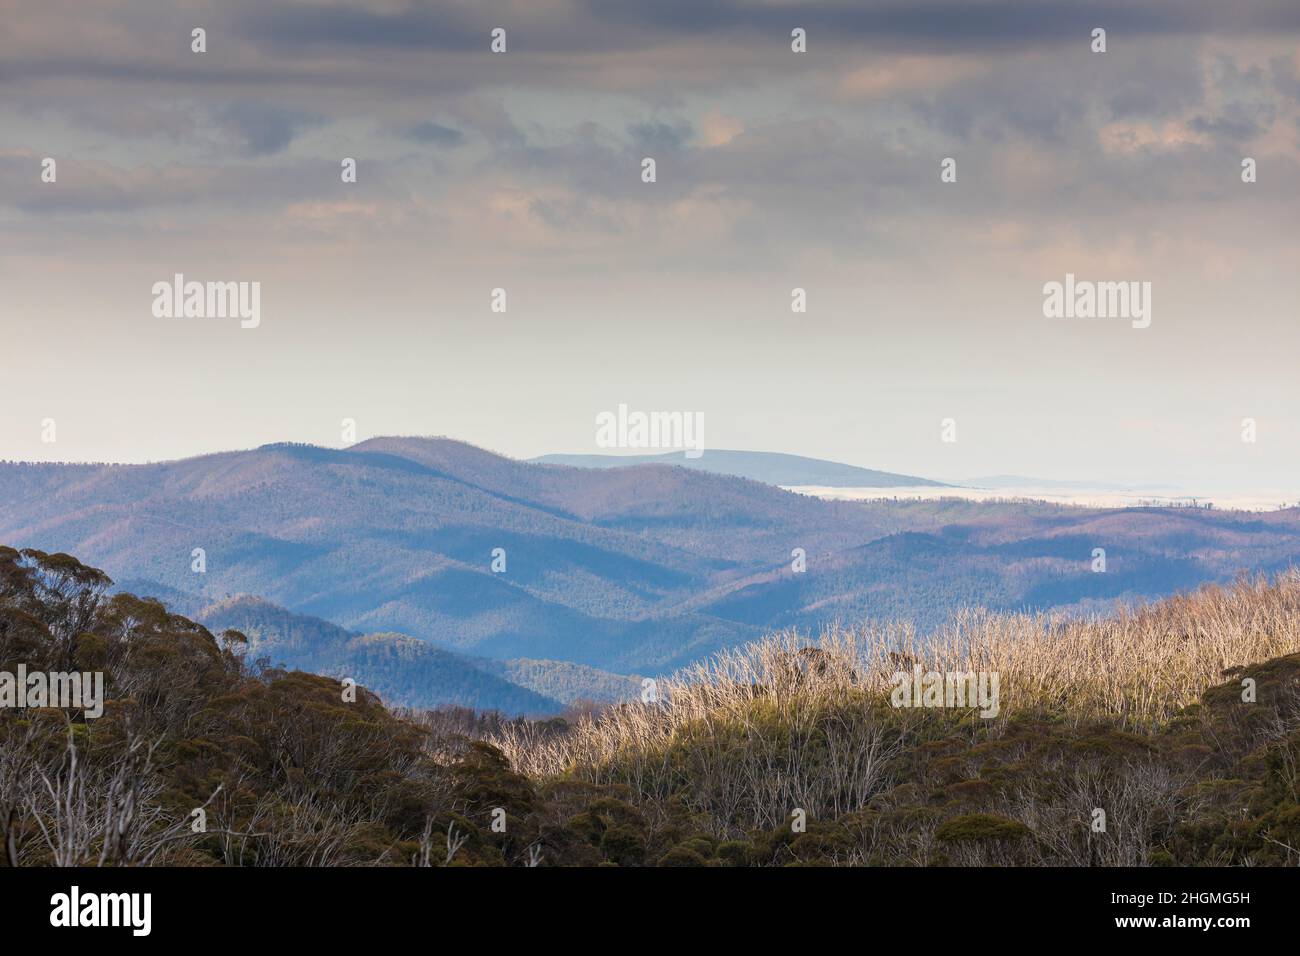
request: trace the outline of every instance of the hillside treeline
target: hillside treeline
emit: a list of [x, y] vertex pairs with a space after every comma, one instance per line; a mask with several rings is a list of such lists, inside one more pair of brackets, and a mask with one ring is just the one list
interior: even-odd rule
[[[0, 671], [101, 672], [106, 686], [103, 716], [90, 720], [74, 709], [0, 707], [0, 820], [4, 865], [988, 865], [1295, 865], [1300, 857], [1300, 581], [1293, 577], [1213, 588], [1105, 619], [1073, 621], [974, 613], [931, 642], [904, 630], [832, 631], [815, 643], [787, 634], [725, 655], [663, 684], [656, 699], [566, 720], [522, 721], [469, 711], [393, 712], [362, 687], [248, 660], [242, 633], [214, 633], [149, 599], [110, 593], [108, 577], [67, 555], [0, 548]], [[1001, 701], [996, 718], [965, 708], [898, 708], [890, 705], [889, 674], [914, 668], [999, 672]]]

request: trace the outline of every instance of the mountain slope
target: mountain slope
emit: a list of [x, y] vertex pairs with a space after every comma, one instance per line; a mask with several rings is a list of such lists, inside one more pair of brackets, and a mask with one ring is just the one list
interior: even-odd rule
[[562, 661], [519, 659], [502, 661], [462, 656], [400, 633], [355, 634], [319, 618], [295, 614], [259, 598], [243, 595], [200, 608], [193, 618], [217, 634], [230, 627], [248, 636], [247, 660], [267, 659], [272, 665], [305, 670], [338, 678], [350, 677], [380, 695], [391, 706], [426, 708], [448, 705], [500, 711], [508, 715], [546, 715], [560, 712], [565, 705], [584, 700], [608, 704], [634, 698], [640, 691], [640, 680]]
[[917, 477], [867, 469], [836, 462], [788, 454], [717, 449], [708, 449], [699, 458], [688, 458], [684, 451], [650, 455], [577, 455], [553, 454], [531, 459], [534, 463], [593, 469], [621, 468], [648, 464], [671, 465], [717, 474], [738, 476], [777, 486], [884, 487], [921, 486], [945, 486], [942, 482]]
[[641, 691], [641, 681], [639, 677], [614, 674], [594, 668], [568, 662], [519, 659], [500, 661], [489, 659], [478, 659], [475, 664], [484, 671], [498, 675], [514, 684], [521, 686], [567, 705], [588, 701], [602, 704], [623, 702], [637, 699]]
[[558, 712], [563, 706], [557, 701], [481, 669], [462, 656], [402, 634], [355, 634], [321, 619], [290, 612], [258, 598], [239, 596], [202, 608], [194, 618], [216, 633], [232, 627], [249, 637], [248, 660], [267, 658], [272, 665], [304, 670], [341, 679], [349, 677], [383, 697], [390, 706], [432, 707], [451, 704], [484, 710], [495, 709], [510, 714], [542, 715]]

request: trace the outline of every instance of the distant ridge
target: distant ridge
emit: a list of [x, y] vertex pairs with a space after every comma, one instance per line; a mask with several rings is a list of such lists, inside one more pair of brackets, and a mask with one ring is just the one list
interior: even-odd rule
[[641, 465], [675, 465], [711, 473], [742, 477], [776, 486], [821, 486], [857, 488], [937, 486], [946, 487], [946, 483], [918, 477], [863, 468], [842, 463], [789, 454], [719, 449], [708, 449], [699, 458], [687, 458], [684, 451], [650, 455], [585, 455], [551, 454], [531, 459], [532, 463], [587, 468], [614, 468]]
[[559, 713], [564, 706], [587, 698], [602, 703], [632, 699], [639, 690], [639, 680], [568, 662], [522, 659], [499, 661], [462, 655], [400, 633], [357, 634], [314, 616], [296, 614], [263, 599], [239, 594], [198, 609], [194, 618], [217, 632], [232, 627], [249, 637], [248, 659], [266, 658], [272, 663], [338, 677], [352, 677], [393, 705], [425, 708], [449, 704], [516, 715], [545, 716]]

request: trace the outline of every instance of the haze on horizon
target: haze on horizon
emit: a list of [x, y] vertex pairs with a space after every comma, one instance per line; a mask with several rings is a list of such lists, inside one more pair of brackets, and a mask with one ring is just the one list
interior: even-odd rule
[[[996, 474], [1197, 488], [1294, 488], [1300, 463], [1295, 367], [1300, 155], [1300, 7], [1286, 0], [1150, 2], [1141, 9], [1050, 0], [827, 2], [649, 4], [579, 0], [465, 3], [275, 1], [50, 3], [9, 15], [0, 42], [0, 379], [6, 384], [0, 459], [155, 461], [289, 440], [342, 446], [341, 420], [355, 419], [358, 441], [374, 435], [449, 435], [504, 454], [596, 453], [594, 417], [617, 406], [702, 413], [709, 447], [786, 452], [939, 479]], [[178, 273], [195, 280], [260, 282], [261, 323], [154, 317], [151, 286]], [[1043, 285], [1065, 278], [1152, 283], [1152, 323], [1043, 317]], [[508, 30], [507, 53], [488, 51], [493, 27]], [[808, 52], [790, 52], [791, 28], [808, 30]], [[807, 289], [808, 313], [790, 312], [793, 287]], [[1089, 51], [1092, 28], [1107, 29], [1107, 53]], [[342, 158], [357, 159], [357, 183], [340, 181]], [[1257, 160], [1258, 182], [1241, 182], [1242, 157]], [[508, 290], [508, 312], [490, 311], [492, 289]], [[957, 159], [957, 182], [939, 182], [944, 157]], [[207, 52], [191, 53], [192, 28], [207, 29]], [[644, 156], [657, 159], [657, 182], [640, 181]], [[43, 158], [57, 159], [57, 182], [41, 182]], [[940, 441], [940, 421], [952, 417], [958, 441]], [[1242, 419], [1257, 421], [1257, 441], [1241, 441]], [[57, 441], [42, 442], [44, 420], [57, 422]]]

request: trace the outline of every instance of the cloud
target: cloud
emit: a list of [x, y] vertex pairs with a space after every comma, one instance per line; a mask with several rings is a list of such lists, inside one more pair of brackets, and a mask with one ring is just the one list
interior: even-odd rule
[[786, 37], [794, 25], [808, 29], [810, 51], [819, 43], [866, 42], [874, 49], [993, 51], [1078, 42], [1095, 26], [1103, 26], [1120, 38], [1181, 35], [1208, 32], [1235, 35], [1262, 35], [1300, 30], [1300, 7], [1289, 0], [1256, 0], [1227, 6], [1217, 0], [1162, 0], [1091, 2], [1080, 0], [791, 0], [762, 4], [738, 0], [664, 0], [645, 4], [632, 0], [583, 0], [583, 8], [599, 20], [674, 34], [778, 33]]
[[693, 133], [692, 127], [688, 122], [680, 121], [671, 124], [659, 121], [647, 121], [630, 125], [627, 131], [634, 147], [637, 151], [672, 152], [682, 149]]
[[705, 145], [712, 147], [724, 146], [729, 143], [738, 135], [744, 131], [744, 124], [737, 118], [726, 115], [715, 109], [707, 112], [701, 120], [701, 133]]
[[[673, 218], [647, 214], [656, 202], [706, 210], [735, 237], [728, 262], [743, 250], [760, 272], [780, 257], [916, 256], [912, 238], [941, 227], [946, 235], [979, 237], [991, 221], [1010, 221], [1019, 235], [1047, 217], [1064, 218], [1099, 243], [1117, 209], [1225, 200], [1242, 150], [1249, 145], [1274, 183], [1297, 165], [1300, 87], [1292, 51], [1300, 26], [1295, 4], [1261, 0], [1224, 8], [1207, 0], [1086, 4], [1072, 0], [803, 0], [799, 2], [547, 0], [494, 8], [478, 4], [272, 0], [197, 3], [193, 20], [209, 24], [209, 53], [191, 54], [186, 30], [148, 13], [150, 3], [84, 8], [72, 28], [59, 28], [67, 0], [51, 0], [16, 27], [23, 46], [0, 59], [21, 93], [0, 108], [9, 141], [31, 156], [56, 152], [67, 173], [56, 190], [41, 190], [26, 166], [0, 165], [8, 205], [23, 212], [147, 217], [150, 209], [185, 204], [203, 208], [215, 226], [223, 216], [274, 215], [288, 207], [335, 209], [339, 157], [355, 156], [364, 172], [358, 186], [376, 221], [405, 222], [396, 207], [444, 209], [448, 194], [511, 197], [512, 221], [584, 248], [583, 234], [607, 260], [620, 253], [605, 238], [671, 228]], [[701, 266], [725, 252], [702, 232], [674, 238], [673, 254], [696, 245]], [[958, 189], [936, 190], [937, 163], [956, 156], [962, 171]], [[504, 245], [484, 232], [481, 245], [462, 235], [459, 254], [489, 257]], [[1110, 53], [1090, 54], [1087, 33], [1098, 22], [1110, 30]], [[789, 52], [789, 28], [795, 23], [810, 30], [809, 54]], [[638, 179], [640, 158], [660, 158], [659, 181], [650, 189]], [[509, 30], [509, 53], [490, 54], [487, 34], [497, 24]], [[240, 160], [256, 160], [257, 174], [237, 168]]]
[[278, 153], [287, 148], [300, 131], [306, 128], [321, 125], [324, 121], [322, 117], [251, 101], [243, 101], [231, 105], [219, 111], [216, 118], [221, 127], [239, 137], [246, 153], [253, 156], [266, 156]]
[[424, 121], [408, 128], [405, 132], [406, 137], [418, 143], [443, 147], [453, 147], [459, 145], [463, 140], [463, 135], [459, 130], [430, 121]]

